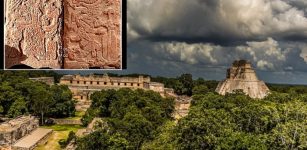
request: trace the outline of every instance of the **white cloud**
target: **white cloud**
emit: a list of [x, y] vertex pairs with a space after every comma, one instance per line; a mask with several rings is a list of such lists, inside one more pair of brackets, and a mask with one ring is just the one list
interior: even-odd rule
[[261, 60], [257, 62], [257, 67], [262, 70], [273, 69], [274, 69], [274, 65], [271, 63], [264, 60]]
[[127, 36], [127, 41], [130, 42], [139, 38], [141, 36], [139, 34], [130, 27], [129, 23], [127, 23], [127, 34], [128, 38]]
[[216, 63], [217, 61], [212, 55], [213, 50], [218, 49], [219, 49], [219, 46], [215, 46], [210, 44], [200, 44], [202, 43], [196, 44], [188, 44], [184, 42], [173, 42], [169, 43], [160, 43], [155, 46], [155, 50], [165, 55], [170, 55], [169, 59], [177, 58], [182, 61], [186, 62], [190, 64], [194, 64], [203, 62], [210, 63]]
[[300, 57], [302, 57], [307, 64], [307, 43], [304, 48], [303, 48], [301, 52]]
[[254, 64], [257, 69], [264, 70], [269, 70], [273, 71], [280, 70], [289, 70], [289, 68], [295, 68], [295, 66], [291, 66], [292, 60], [288, 60], [294, 58], [291, 56], [295, 54], [293, 49], [298, 49], [295, 45], [291, 44], [285, 45], [283, 48], [278, 42], [271, 38], [266, 39], [268, 40], [258, 42], [256, 41], [246, 42], [246, 45], [235, 46], [227, 47], [205, 43], [198, 43], [190, 44], [183, 42], [164, 42], [152, 43], [154, 51], [157, 57], [163, 58], [169, 60], [175, 60], [187, 63], [192, 65], [199, 64], [204, 64], [212, 66], [228, 66], [233, 61], [239, 59], [245, 59], [249, 60]]

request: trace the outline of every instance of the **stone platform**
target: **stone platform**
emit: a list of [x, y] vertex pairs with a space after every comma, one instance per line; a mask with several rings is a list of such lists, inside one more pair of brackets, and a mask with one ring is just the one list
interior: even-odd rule
[[16, 142], [12, 147], [13, 150], [31, 150], [35, 148], [37, 144], [38, 144], [45, 141], [50, 134], [51, 134], [53, 130], [51, 129], [37, 128], [37, 129], [33, 131], [33, 132]]

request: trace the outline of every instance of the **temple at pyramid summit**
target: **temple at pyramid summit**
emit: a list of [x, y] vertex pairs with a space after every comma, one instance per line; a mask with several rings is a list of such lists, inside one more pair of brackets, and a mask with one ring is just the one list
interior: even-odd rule
[[252, 98], [256, 98], [261, 99], [268, 95], [269, 93], [269, 89], [265, 84], [264, 82], [259, 80], [256, 75], [255, 71], [252, 67], [251, 63], [249, 61], [243, 60], [237, 60], [235, 61], [234, 61], [231, 67], [227, 70], [227, 74], [226, 79], [220, 82], [217, 87], [215, 91], [222, 95], [224, 95], [227, 93], [233, 93], [234, 91], [241, 90], [246, 94]]

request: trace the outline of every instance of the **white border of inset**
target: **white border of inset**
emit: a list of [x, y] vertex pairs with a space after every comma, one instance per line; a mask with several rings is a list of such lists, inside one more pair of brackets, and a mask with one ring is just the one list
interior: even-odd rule
[[4, 37], [3, 44], [3, 69], [6, 70], [21, 70], [19, 71], [26, 70], [32, 70], [39, 71], [37, 70], [56, 71], [70, 71], [68, 70], [77, 71], [92, 71], [90, 70], [97, 71], [119, 71], [123, 70], [123, 45], [122, 43], [125, 37], [123, 37], [123, 24], [127, 24], [124, 22], [123, 21], [123, 0], [120, 0], [121, 6], [120, 4], [121, 9], [120, 26], [120, 33], [121, 37], [120, 40], [120, 44], [121, 64], [121, 68], [119, 69], [64, 69], [66, 68], [60, 69], [6, 69], [5, 66], [5, 51], [6, 29], [6, 10], [6, 1], [8, 0], [3, 0], [4, 2], [4, 6], [3, 4], [4, 10], [3, 8], [4, 13], [4, 17], [3, 20], [4, 24], [4, 28], [3, 37]]

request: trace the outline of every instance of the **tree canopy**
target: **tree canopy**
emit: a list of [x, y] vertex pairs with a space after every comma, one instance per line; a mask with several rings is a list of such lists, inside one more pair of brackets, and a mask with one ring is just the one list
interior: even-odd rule
[[204, 95], [194, 95], [192, 105], [188, 116], [179, 121], [177, 126], [175, 128], [175, 144], [177, 148], [182, 149], [307, 149], [307, 111], [306, 94], [302, 95], [285, 94], [272, 92], [274, 93], [262, 100], [258, 100], [252, 99], [243, 94], [229, 94], [225, 96], [218, 95], [214, 93], [208, 93]]
[[[41, 122], [45, 116], [48, 117], [66, 117], [71, 116], [75, 113], [74, 102], [72, 98], [72, 94], [68, 87], [64, 85], [53, 85], [51, 86], [41, 82], [33, 81], [28, 79], [30, 75], [31, 77], [36, 76], [35, 71], [31, 72], [23, 71], [2, 71], [0, 74], [0, 113], [2, 116], [11, 117], [13, 118], [21, 115], [28, 114], [32, 114], [36, 115], [41, 116]], [[38, 76], [46, 74], [38, 72]]]
[[[107, 128], [101, 129], [77, 141], [78, 147], [80, 149], [90, 149], [94, 147], [101, 149], [139, 149], [143, 143], [154, 138], [156, 135], [157, 128], [164, 124], [166, 121], [171, 120], [171, 116], [174, 108], [174, 100], [170, 98], [163, 98], [157, 93], [152, 91], [124, 89], [116, 90], [103, 90], [99, 92], [96, 92], [91, 95], [92, 103], [91, 107], [87, 111], [82, 120], [86, 126], [94, 117], [103, 117], [108, 124]], [[99, 139], [104, 138], [103, 140], [92, 140], [92, 143], [87, 141], [95, 138]]]

